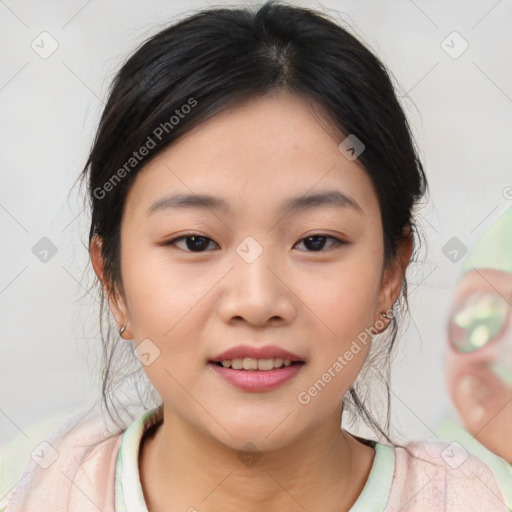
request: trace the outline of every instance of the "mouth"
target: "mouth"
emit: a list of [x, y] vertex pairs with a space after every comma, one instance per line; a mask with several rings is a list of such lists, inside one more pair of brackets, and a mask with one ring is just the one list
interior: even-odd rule
[[293, 361], [289, 359], [275, 358], [256, 359], [252, 358], [238, 358], [233, 360], [213, 361], [209, 361], [208, 366], [215, 374], [230, 385], [247, 392], [257, 393], [274, 391], [300, 374], [306, 363], [300, 360]]
[[210, 363], [222, 368], [226, 368], [239, 371], [261, 371], [265, 372], [284, 369], [285, 368], [296, 365], [301, 365], [305, 364], [305, 361], [280, 358], [263, 358], [259, 359], [246, 357], [247, 358], [238, 358], [230, 360], [228, 359], [221, 361], [210, 361]]
[[304, 356], [296, 354], [276, 345], [257, 346], [245, 344], [233, 347], [215, 356], [208, 361], [208, 367], [219, 377], [229, 384], [247, 392], [263, 392], [275, 390], [301, 373], [303, 368], [306, 364]]

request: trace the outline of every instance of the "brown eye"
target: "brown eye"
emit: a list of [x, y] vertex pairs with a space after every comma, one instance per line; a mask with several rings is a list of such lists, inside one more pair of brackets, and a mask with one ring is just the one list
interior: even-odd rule
[[329, 239], [333, 241], [331, 247], [338, 246], [342, 245], [346, 243], [332, 236], [321, 234], [317, 234], [304, 238], [299, 242], [303, 242], [306, 247], [312, 248], [312, 250], [306, 252], [321, 252], [325, 245], [325, 241]]
[[[177, 246], [178, 243], [185, 240], [185, 252], [205, 252], [210, 242], [214, 240], [195, 233], [185, 235], [169, 240], [162, 245], [167, 246]], [[327, 240], [331, 240], [331, 244], [328, 248], [349, 244], [333, 236], [321, 234], [315, 234], [301, 240], [308, 249], [306, 252], [323, 252]]]
[[511, 308], [503, 298], [497, 294], [480, 292], [469, 295], [458, 309], [451, 315], [449, 322], [449, 338], [454, 349], [462, 353], [468, 353], [480, 349], [499, 336], [507, 323], [507, 319], [510, 314]]
[[213, 242], [213, 240], [207, 237], [201, 235], [195, 234], [187, 234], [189, 235], [184, 235], [165, 242], [164, 246], [177, 246], [177, 243], [185, 240], [185, 245], [186, 249], [182, 249], [186, 252], [205, 252], [205, 250], [208, 246], [209, 242]]

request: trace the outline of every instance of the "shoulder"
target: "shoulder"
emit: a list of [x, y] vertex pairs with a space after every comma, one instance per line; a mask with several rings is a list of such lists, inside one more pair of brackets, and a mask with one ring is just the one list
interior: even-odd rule
[[[77, 410], [68, 408], [50, 412], [42, 417], [40, 417], [25, 426], [6, 442], [3, 442], [0, 447], [0, 498], [3, 498], [13, 487], [17, 483], [32, 452], [39, 442], [45, 439], [47, 435], [60, 425], [67, 418]], [[0, 499], [0, 508], [2, 505], [3, 499]]]
[[19, 479], [16, 484], [2, 500], [0, 510], [7, 512], [39, 510], [87, 510], [92, 500], [102, 511], [113, 510], [114, 496], [115, 465], [123, 431], [116, 430], [107, 424], [103, 416], [98, 410], [83, 408], [63, 422], [34, 447]]
[[493, 472], [485, 463], [467, 451], [457, 442], [448, 443], [436, 441], [410, 443], [403, 447], [394, 447], [395, 466], [390, 498], [387, 510], [420, 511], [440, 510], [453, 511], [505, 511], [509, 510]]

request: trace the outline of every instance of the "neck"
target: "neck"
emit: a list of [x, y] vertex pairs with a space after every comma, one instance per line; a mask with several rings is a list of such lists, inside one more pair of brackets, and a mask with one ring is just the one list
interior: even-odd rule
[[349, 434], [341, 429], [341, 409], [316, 428], [286, 446], [261, 453], [240, 452], [219, 442], [214, 438], [184, 422], [169, 409], [164, 409], [164, 421], [153, 436], [144, 442], [139, 463], [142, 485], [149, 512], [197, 509], [206, 512], [220, 510], [243, 510], [249, 512], [265, 510], [269, 512], [285, 510], [333, 511], [348, 510], [360, 494], [366, 482], [374, 458], [374, 450], [357, 441]]

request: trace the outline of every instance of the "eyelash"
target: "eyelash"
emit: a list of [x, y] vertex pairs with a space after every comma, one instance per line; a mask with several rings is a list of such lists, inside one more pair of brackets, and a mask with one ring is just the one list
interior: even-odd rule
[[[333, 236], [322, 233], [315, 233], [300, 240], [298, 243], [310, 238], [320, 237], [333, 240], [334, 244], [327, 250], [350, 244]], [[190, 233], [185, 235], [180, 236], [165, 242], [161, 245], [168, 246], [175, 246], [179, 241], [184, 240], [188, 238], [194, 237], [203, 238], [206, 240], [214, 241], [210, 238], [196, 233]], [[186, 250], [183, 252], [196, 253], [198, 254], [206, 251], [192, 251]], [[323, 249], [318, 251], [303, 251], [306, 252], [314, 253], [317, 252], [327, 252]]]

